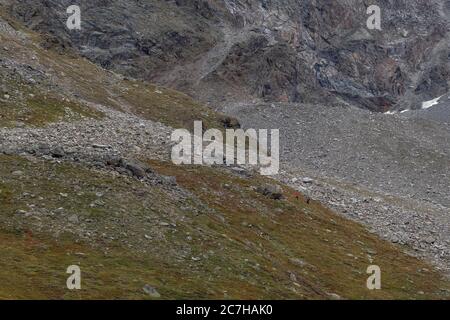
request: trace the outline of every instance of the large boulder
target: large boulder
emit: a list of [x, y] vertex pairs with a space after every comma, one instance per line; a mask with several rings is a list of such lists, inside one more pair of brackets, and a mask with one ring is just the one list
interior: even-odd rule
[[259, 193], [263, 194], [265, 196], [275, 200], [279, 200], [283, 199], [283, 192], [282, 188], [279, 185], [275, 184], [265, 184], [267, 185], [259, 186], [256, 191]]

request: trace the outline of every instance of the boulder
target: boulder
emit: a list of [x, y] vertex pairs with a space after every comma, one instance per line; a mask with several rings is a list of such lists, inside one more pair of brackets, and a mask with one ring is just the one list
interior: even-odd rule
[[259, 186], [256, 191], [272, 199], [277, 200], [281, 200], [283, 197], [283, 192], [282, 188], [278, 185], [272, 185], [266, 184], [268, 185]]

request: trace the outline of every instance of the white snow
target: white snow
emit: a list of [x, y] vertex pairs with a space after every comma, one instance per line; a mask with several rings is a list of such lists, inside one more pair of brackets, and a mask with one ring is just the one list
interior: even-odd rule
[[439, 103], [439, 100], [443, 97], [441, 96], [439, 97], [429, 101], [422, 102], [422, 109], [427, 109]]

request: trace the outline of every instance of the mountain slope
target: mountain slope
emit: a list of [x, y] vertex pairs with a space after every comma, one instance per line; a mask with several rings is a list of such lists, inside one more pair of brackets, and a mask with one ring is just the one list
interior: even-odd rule
[[62, 50], [73, 48], [95, 63], [129, 76], [153, 81], [179, 89], [215, 107], [219, 107], [233, 102], [267, 101], [321, 103], [331, 104], [343, 102], [376, 111], [419, 107], [421, 102], [449, 92], [448, 27], [449, 4], [445, 0], [421, 1], [395, 1], [381, 0], [376, 3], [382, 9], [382, 31], [368, 30], [366, 26], [368, 4], [353, 0], [334, 2], [324, 0], [280, 1], [254, 0], [248, 1], [234, 0], [130, 1], [81, 1], [83, 26], [81, 32], [72, 32], [61, 26], [67, 18], [65, 10], [72, 2], [65, 0], [19, 1], [3, 0], [6, 9], [28, 26], [48, 35], [44, 45]]
[[[67, 163], [60, 164], [38, 159], [33, 160], [1, 155], [2, 239], [1, 281], [0, 298], [146, 298], [142, 289], [146, 283], [156, 288], [163, 298], [285, 298], [331, 298], [337, 295], [345, 298], [445, 298], [448, 293], [447, 283], [426, 264], [400, 253], [398, 249], [368, 233], [360, 226], [337, 216], [315, 202], [307, 204], [303, 197], [293, 190], [285, 189], [285, 200], [277, 201], [258, 194], [254, 189], [265, 181], [257, 177], [243, 178], [224, 170], [200, 168], [181, 168], [161, 162], [150, 162], [153, 170], [176, 177], [179, 187], [193, 193], [183, 196], [172, 187], [169, 191], [166, 186], [154, 186], [132, 179]], [[83, 275], [83, 290], [75, 293], [65, 290], [66, 268], [73, 264], [80, 265]], [[371, 291], [366, 288], [366, 269], [369, 264], [378, 264], [383, 271], [383, 291]], [[24, 171], [21, 177], [10, 173], [18, 170]], [[228, 205], [240, 202], [240, 207]]]
[[[439, 110], [445, 107], [445, 103], [426, 110], [405, 113], [389, 114], [373, 113], [362, 109], [303, 104], [277, 104], [239, 105], [229, 106], [227, 112], [237, 117], [244, 128], [280, 128], [281, 141], [280, 146], [281, 172], [279, 178], [350, 218], [364, 223], [382, 237], [394, 242], [411, 246], [416, 254], [431, 260], [448, 272], [450, 268], [450, 211], [450, 176], [447, 171], [450, 166], [449, 144], [450, 140], [450, 127], [444, 123], [424, 119], [429, 111], [439, 116]], [[303, 183], [303, 177], [313, 178], [313, 183]]]
[[[130, 81], [90, 63], [74, 53], [41, 48], [43, 37], [4, 16], [0, 18], [2, 47], [0, 51], [2, 99], [6, 101], [1, 104], [0, 155], [0, 298], [68, 298], [153, 298], [142, 290], [146, 284], [156, 289], [162, 298], [286, 298], [298, 299], [337, 298], [448, 298], [449, 282], [429, 264], [403, 253], [403, 248], [379, 239], [359, 224], [346, 220], [287, 186], [281, 185], [283, 197], [280, 201], [260, 192], [260, 186], [279, 184], [245, 168], [173, 166], [169, 159], [169, 135], [173, 128], [190, 127], [194, 118], [215, 127], [228, 125], [232, 119], [212, 111], [177, 92], [137, 81]], [[65, 290], [67, 267], [72, 264], [81, 265], [83, 290], [76, 292]], [[367, 267], [371, 264], [379, 264], [383, 273], [383, 291], [370, 291], [366, 289]], [[42, 94], [45, 98], [37, 103], [30, 103], [31, 95]], [[39, 115], [40, 121], [34, 121], [33, 113]], [[40, 110], [55, 110], [44, 115]], [[47, 107], [48, 100], [54, 108]]]

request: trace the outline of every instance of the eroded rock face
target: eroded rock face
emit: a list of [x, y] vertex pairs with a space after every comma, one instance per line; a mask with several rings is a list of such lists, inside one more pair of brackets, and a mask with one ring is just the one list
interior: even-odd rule
[[317, 102], [330, 104], [343, 101], [376, 111], [416, 107], [423, 101], [449, 92], [450, 64], [449, 2], [444, 0], [421, 1], [409, 0], [396, 1], [380, 0], [375, 3], [381, 7], [382, 31], [366, 29], [367, 7], [358, 0], [333, 1], [321, 0], [216, 0], [134, 1], [112, 0], [81, 1], [82, 17], [82, 30], [78, 32], [66, 30], [64, 22], [67, 17], [65, 10], [72, 3], [68, 0], [17, 1], [3, 0], [15, 17], [37, 30], [46, 32], [49, 36], [46, 46], [59, 48], [74, 48], [96, 63], [125, 75], [157, 82], [180, 89], [206, 102], [216, 105], [246, 101]]

